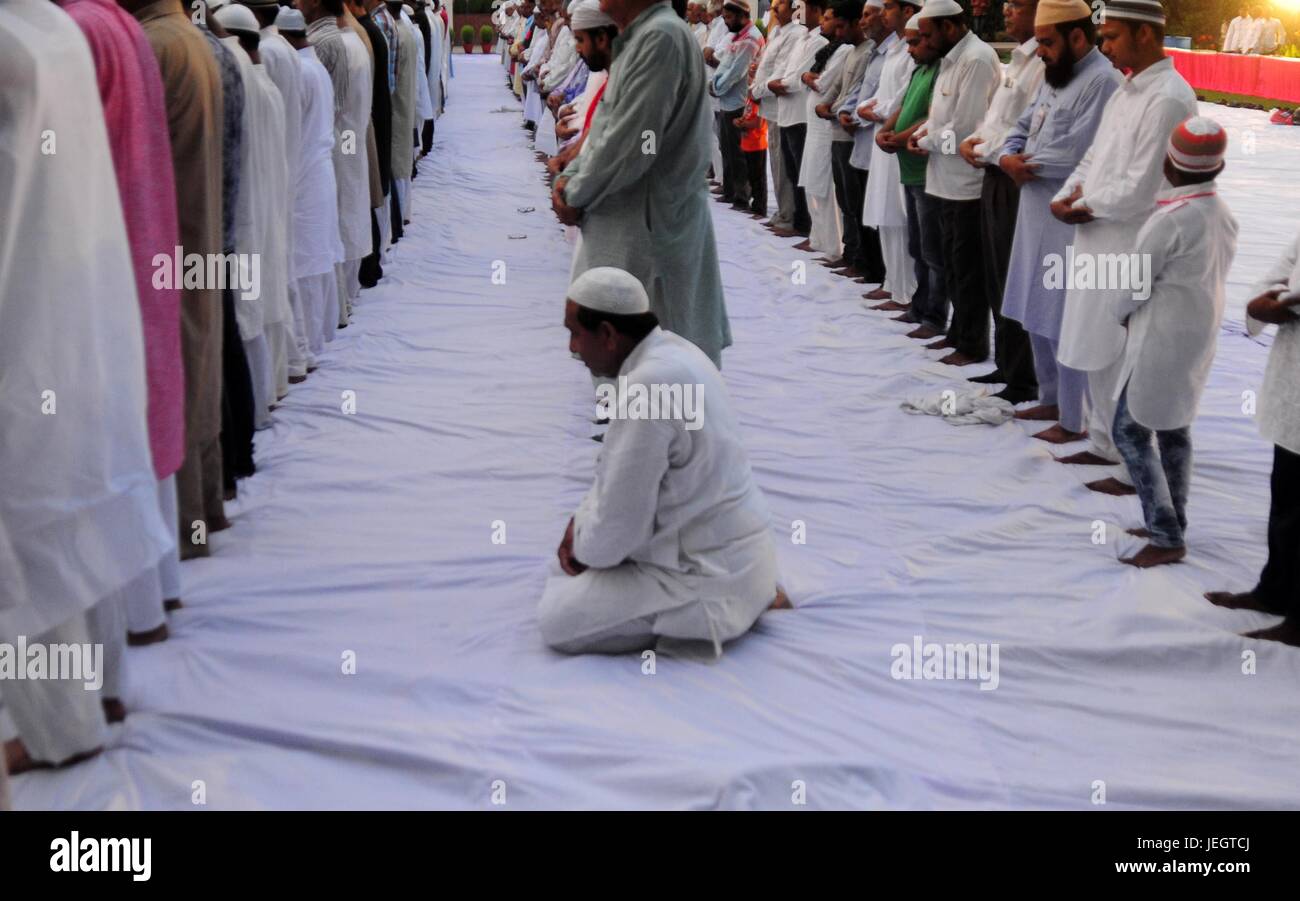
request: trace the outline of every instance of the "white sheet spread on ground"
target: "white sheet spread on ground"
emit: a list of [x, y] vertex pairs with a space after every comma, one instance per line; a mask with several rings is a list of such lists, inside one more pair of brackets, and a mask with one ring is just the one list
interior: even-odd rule
[[[651, 676], [638, 656], [565, 658], [543, 647], [534, 616], [547, 565], [593, 470], [592, 382], [570, 353], [560, 319], [571, 254], [495, 58], [464, 57], [434, 151], [415, 182], [417, 219], [315, 374], [291, 393], [257, 443], [258, 475], [242, 483], [231, 530], [213, 536], [213, 557], [184, 564], [186, 608], [173, 616], [171, 641], [129, 653], [128, 717], [104, 756], [69, 770], [18, 777], [14, 802], [21, 808], [191, 808], [199, 780], [209, 808], [493, 808], [493, 793], [509, 807], [789, 808], [801, 789], [808, 808], [1090, 808], [1101, 795], [1110, 808], [1300, 807], [1295, 768], [1300, 725], [1300, 651], [1237, 637], [1275, 619], [1217, 609], [1200, 598], [1206, 588], [1250, 588], [1263, 561], [1271, 455], [1242, 399], [1260, 385], [1267, 348], [1244, 337], [1239, 322], [1247, 284], [1300, 227], [1294, 169], [1300, 129], [1269, 127], [1262, 113], [1207, 107], [1231, 129], [1233, 149], [1222, 191], [1243, 225], [1230, 291], [1233, 304], [1195, 433], [1188, 562], [1143, 573], [1116, 562], [1137, 545], [1122, 529], [1140, 523], [1138, 501], [1095, 495], [1082, 486], [1099, 470], [1056, 465], [1030, 424], [961, 428], [899, 410], [903, 398], [965, 387], [964, 376], [902, 336], [906, 328], [862, 307], [861, 287], [834, 276], [732, 209], [713, 204], [735, 344], [723, 366], [773, 518], [787, 590], [800, 609], [768, 614], [714, 666], [660, 658]], [[923, 641], [998, 644], [997, 690], [969, 681], [893, 680], [891, 647]], [[807, 263], [807, 284], [791, 284], [793, 263]], [[806, 527], [806, 545], [790, 541], [794, 520]], [[355, 392], [356, 414], [340, 412], [346, 392]], [[495, 522], [505, 523], [506, 544], [492, 543]], [[342, 674], [346, 653], [355, 653], [356, 675]], [[1245, 652], [1255, 652], [1254, 674], [1242, 673]]]

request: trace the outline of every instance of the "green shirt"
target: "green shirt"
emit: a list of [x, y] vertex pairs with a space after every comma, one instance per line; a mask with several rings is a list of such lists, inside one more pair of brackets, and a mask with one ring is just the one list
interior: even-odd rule
[[[915, 68], [903, 100], [894, 131], [901, 132], [928, 116], [934, 83], [939, 66], [937, 62]], [[901, 184], [908, 186], [925, 186], [927, 157], [904, 150], [899, 150], [898, 157]]]

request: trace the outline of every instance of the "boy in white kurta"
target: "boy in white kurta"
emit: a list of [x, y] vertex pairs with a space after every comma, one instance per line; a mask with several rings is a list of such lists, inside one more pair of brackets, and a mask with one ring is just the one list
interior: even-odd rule
[[1238, 224], [1216, 191], [1215, 178], [1222, 169], [1227, 138], [1222, 126], [1198, 115], [1176, 126], [1169, 140], [1164, 172], [1171, 187], [1157, 195], [1157, 207], [1137, 236], [1136, 251], [1140, 259], [1150, 260], [1150, 281], [1117, 302], [1116, 317], [1127, 329], [1113, 430], [1116, 445], [1129, 470], [1142, 505], [1146, 526], [1132, 533], [1149, 538], [1149, 544], [1124, 562], [1143, 568], [1173, 562], [1185, 557], [1186, 504], [1192, 457], [1190, 428], [1210, 372], [1223, 313], [1225, 280], [1236, 249]]
[[[610, 420], [592, 485], [572, 518], [558, 552], [560, 570], [547, 581], [538, 612], [541, 634], [549, 646], [568, 653], [616, 653], [649, 648], [718, 656], [724, 643], [746, 632], [766, 609], [785, 600], [778, 595], [776, 558], [767, 506], [753, 479], [719, 371], [693, 343], [659, 328], [639, 279], [611, 266], [588, 269], [571, 284], [565, 314], [571, 348], [597, 377], [615, 379], [607, 410]], [[680, 403], [637, 407], [637, 399], [662, 389], [679, 391]]]

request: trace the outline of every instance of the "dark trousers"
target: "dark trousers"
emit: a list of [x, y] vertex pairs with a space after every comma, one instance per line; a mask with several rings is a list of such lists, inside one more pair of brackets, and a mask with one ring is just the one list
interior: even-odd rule
[[794, 218], [792, 229], [805, 236], [811, 232], [811, 221], [804, 189], [797, 186], [807, 128], [806, 123], [800, 123], [795, 125], [780, 128], [781, 150], [786, 176], [793, 187], [795, 202]]
[[428, 153], [431, 149], [435, 128], [435, 120], [431, 119], [424, 121], [422, 128], [422, 149], [424, 153]]
[[905, 205], [908, 223], [908, 249], [915, 263], [917, 287], [912, 299], [911, 313], [913, 320], [942, 332], [948, 328], [948, 303], [945, 287], [944, 266], [941, 248], [940, 201], [925, 193], [924, 185], [904, 185]]
[[760, 215], [766, 216], [768, 207], [767, 169], [767, 150], [757, 150], [743, 152], [750, 200], [749, 205], [751, 211]]
[[372, 252], [361, 260], [358, 276], [359, 283], [365, 288], [370, 288], [377, 284], [383, 275], [382, 265], [380, 261], [381, 251], [380, 243], [381, 237], [378, 219], [378, 212], [372, 208], [370, 213], [372, 226]]
[[983, 254], [980, 238], [981, 224], [981, 204], [979, 200], [959, 201], [940, 199], [941, 248], [947, 298], [952, 307], [953, 316], [948, 335], [956, 350], [968, 357], [981, 361], [987, 359], [989, 352], [990, 311], [985, 292]]
[[743, 113], [743, 109], [719, 111], [718, 116], [720, 145], [723, 162], [723, 188], [722, 197], [733, 202], [748, 203], [750, 199], [750, 192], [744, 155], [740, 148], [740, 132], [734, 123], [734, 119]]
[[1002, 317], [1001, 311], [1018, 209], [1019, 189], [1011, 178], [997, 168], [986, 168], [981, 197], [982, 240], [986, 297], [994, 319], [994, 355], [997, 371], [1001, 373], [1009, 391], [1022, 392], [1032, 396], [1038, 389], [1029, 337], [1019, 322]]
[[404, 236], [403, 215], [396, 186], [395, 185], [389, 196], [390, 202], [391, 225], [390, 242], [395, 244]]
[[861, 260], [858, 268], [862, 271], [869, 282], [878, 282], [883, 284], [887, 271], [881, 247], [878, 229], [861, 224], [863, 204], [869, 178], [869, 171], [850, 166], [850, 171], [857, 180], [856, 194], [858, 211], [856, 218], [860, 231]]
[[1271, 610], [1289, 617], [1300, 617], [1300, 455], [1276, 445], [1271, 480], [1271, 502], [1268, 526], [1268, 559], [1253, 593]]
[[255, 471], [253, 452], [254, 418], [254, 396], [244, 345], [238, 330], [233, 289], [225, 288], [222, 297], [223, 315], [222, 414], [220, 440], [223, 464], [223, 486], [227, 492], [234, 490], [237, 479], [252, 475]]
[[833, 141], [831, 145], [832, 174], [837, 204], [840, 208], [844, 251], [843, 258], [846, 264], [858, 266], [861, 254], [861, 239], [860, 226], [863, 201], [861, 196], [853, 197], [858, 180], [850, 174], [853, 167], [848, 163], [854, 146], [852, 141]]

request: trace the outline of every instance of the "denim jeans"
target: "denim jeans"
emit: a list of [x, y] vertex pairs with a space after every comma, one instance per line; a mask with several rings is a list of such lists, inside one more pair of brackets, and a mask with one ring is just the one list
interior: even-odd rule
[[917, 282], [917, 288], [912, 300], [912, 318], [916, 321], [928, 325], [942, 333], [946, 331], [948, 316], [948, 303], [942, 253], [940, 211], [940, 201], [926, 194], [924, 185], [904, 185], [908, 228], [908, 250], [915, 262]]
[[1184, 546], [1184, 535], [1187, 525], [1185, 513], [1192, 465], [1192, 450], [1189, 427], [1154, 432], [1133, 419], [1128, 407], [1126, 385], [1117, 406], [1113, 429], [1113, 439], [1126, 465], [1140, 499], [1151, 544], [1164, 548], [1180, 548]]

